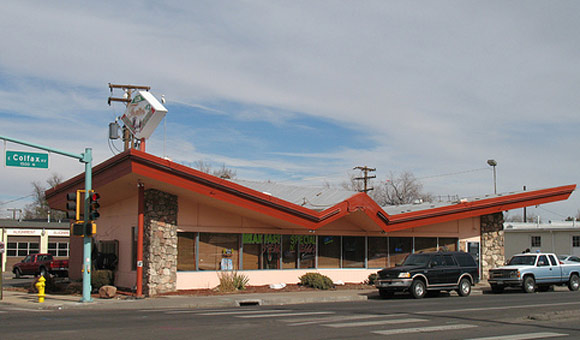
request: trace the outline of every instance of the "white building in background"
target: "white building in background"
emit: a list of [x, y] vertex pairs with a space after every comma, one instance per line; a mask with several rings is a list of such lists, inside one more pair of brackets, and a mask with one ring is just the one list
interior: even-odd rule
[[531, 251], [553, 252], [559, 255], [573, 255], [580, 256], [580, 221], [562, 221], [560, 222], [541, 223], [507, 222], [504, 223], [505, 246], [505, 254], [506, 260], [515, 254], [520, 253], [527, 249]]

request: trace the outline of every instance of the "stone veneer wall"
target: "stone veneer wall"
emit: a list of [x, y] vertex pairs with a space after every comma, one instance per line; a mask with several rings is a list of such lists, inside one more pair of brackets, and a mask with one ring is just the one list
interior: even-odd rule
[[143, 291], [145, 295], [151, 296], [166, 292], [176, 291], [177, 269], [177, 230], [178, 200], [177, 196], [153, 189], [149, 189], [145, 191], [144, 236], [143, 272], [144, 276], [143, 280], [144, 286]]
[[503, 216], [503, 212], [481, 216], [480, 220], [481, 232], [481, 247], [482, 275], [481, 279], [488, 279], [488, 270], [495, 267], [504, 265], [505, 260], [504, 245]]

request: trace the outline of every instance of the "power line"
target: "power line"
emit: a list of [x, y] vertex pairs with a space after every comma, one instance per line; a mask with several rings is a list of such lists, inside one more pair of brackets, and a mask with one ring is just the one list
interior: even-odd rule
[[540, 209], [550, 213], [556, 215], [560, 217], [565, 218], [569, 217], [570, 216], [566, 216], [561, 214], [547, 209], [541, 206], [538, 206], [538, 209]]
[[29, 197], [33, 196], [33, 194], [29, 194], [29, 195], [18, 198], [8, 201], [4, 202], [0, 202], [0, 205], [3, 205], [15, 202]]
[[450, 176], [458, 175], [485, 170], [490, 170], [490, 168], [486, 168], [488, 167], [484, 168], [481, 168], [468, 170], [451, 173], [440, 174], [436, 175], [429, 176], [417, 178], [417, 180], [421, 180], [434, 178]]

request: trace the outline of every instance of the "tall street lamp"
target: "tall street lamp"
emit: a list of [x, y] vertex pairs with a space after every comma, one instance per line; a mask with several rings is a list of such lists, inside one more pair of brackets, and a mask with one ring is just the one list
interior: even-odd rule
[[487, 159], [487, 164], [492, 167], [493, 171], [493, 176], [494, 190], [494, 194], [497, 194], [496, 185], [496, 169], [497, 163], [495, 160], [491, 159], [489, 159], [488, 161]]

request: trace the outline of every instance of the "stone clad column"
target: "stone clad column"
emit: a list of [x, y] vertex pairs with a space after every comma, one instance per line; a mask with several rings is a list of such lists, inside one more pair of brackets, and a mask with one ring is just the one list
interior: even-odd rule
[[177, 229], [178, 197], [155, 189], [147, 189], [145, 193], [144, 236], [144, 287], [143, 291], [145, 295], [151, 296], [166, 292], [171, 292], [176, 290], [177, 267]]
[[505, 261], [504, 243], [503, 218], [503, 212], [481, 216], [480, 220], [481, 232], [481, 250], [482, 254], [481, 257], [482, 275], [481, 279], [488, 279], [488, 270], [495, 267], [502, 266]]

